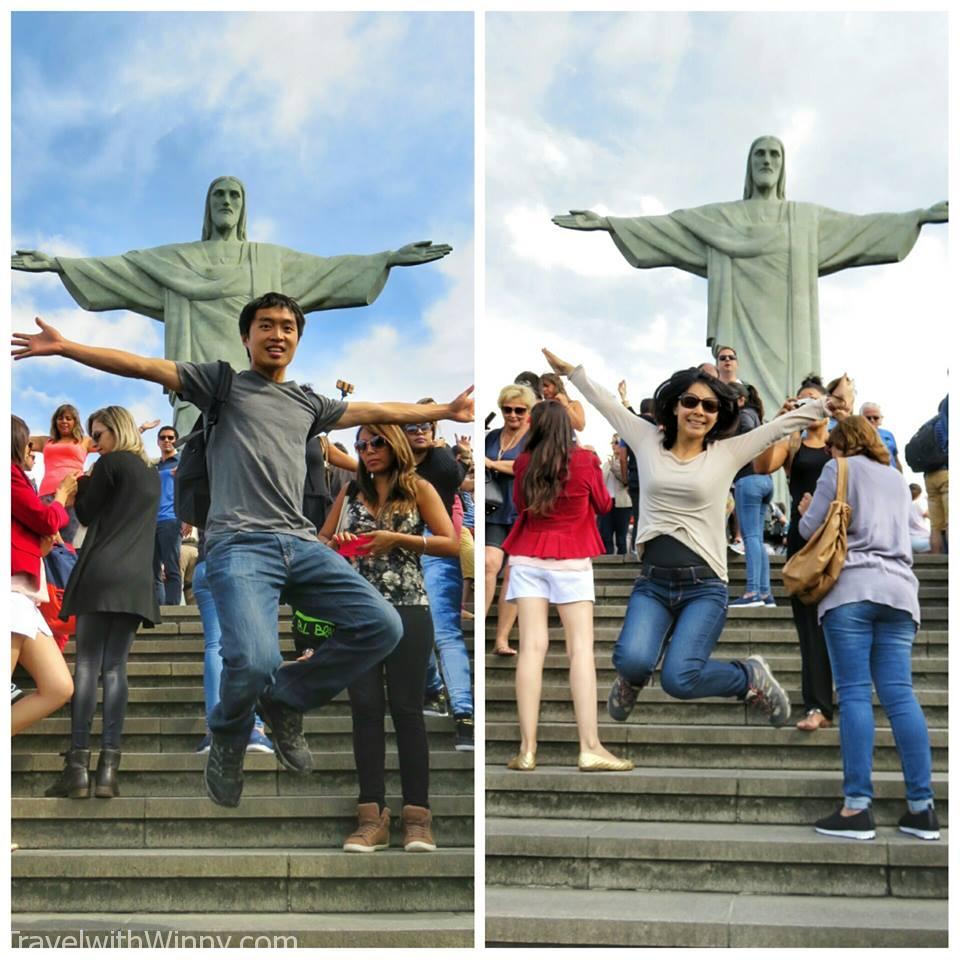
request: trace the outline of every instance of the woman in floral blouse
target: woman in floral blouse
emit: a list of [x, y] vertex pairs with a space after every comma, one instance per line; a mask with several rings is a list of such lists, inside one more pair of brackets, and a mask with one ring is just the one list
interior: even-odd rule
[[[343, 844], [346, 851], [368, 853], [389, 847], [390, 810], [385, 806], [385, 713], [384, 678], [397, 741], [403, 798], [402, 822], [405, 851], [435, 851], [428, 798], [429, 750], [422, 710], [427, 662], [433, 642], [433, 628], [419, 561], [420, 555], [457, 556], [459, 548], [450, 519], [434, 487], [416, 475], [413, 455], [402, 428], [392, 425], [371, 425], [360, 428], [355, 445], [360, 461], [356, 479], [342, 489], [319, 535], [344, 554], [355, 567], [395, 607], [403, 624], [403, 637], [392, 654], [349, 687], [353, 725], [354, 753], [359, 777], [358, 827]], [[425, 524], [434, 534], [424, 537]]]

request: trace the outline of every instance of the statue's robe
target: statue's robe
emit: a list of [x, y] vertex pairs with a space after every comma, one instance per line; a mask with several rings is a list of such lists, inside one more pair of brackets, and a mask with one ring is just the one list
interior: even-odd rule
[[[372, 304], [383, 288], [389, 275], [388, 252], [365, 256], [320, 257], [265, 243], [211, 240], [169, 245], [103, 258], [59, 258], [64, 286], [83, 309], [98, 311], [123, 308], [165, 323], [165, 357], [174, 360], [201, 362], [225, 359], [239, 372], [250, 365], [239, 335], [238, 320], [242, 307], [255, 297], [274, 290], [296, 299], [304, 312]], [[198, 412], [195, 407], [173, 398], [176, 427], [182, 434], [191, 428]]]
[[[821, 372], [817, 277], [848, 268], [899, 261], [908, 255], [919, 235], [921, 210], [898, 214], [853, 215], [806, 203], [745, 200], [712, 204], [659, 216], [632, 218], [609, 217], [612, 239], [628, 262], [636, 268], [675, 267], [708, 279], [707, 346], [729, 345], [738, 351], [740, 379], [757, 387], [769, 417], [778, 409], [785, 397], [794, 395], [805, 374]], [[831, 377], [842, 371], [821, 371]]]

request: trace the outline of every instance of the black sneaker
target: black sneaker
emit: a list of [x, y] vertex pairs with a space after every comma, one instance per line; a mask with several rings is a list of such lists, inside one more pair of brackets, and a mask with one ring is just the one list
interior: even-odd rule
[[612, 719], [622, 722], [627, 720], [634, 707], [639, 693], [645, 684], [635, 686], [618, 673], [608, 696], [608, 713]]
[[859, 812], [853, 816], [847, 817], [841, 816], [841, 807], [829, 816], [815, 822], [815, 832], [826, 835], [858, 840], [869, 840], [874, 839], [876, 832], [872, 810], [868, 808]]
[[24, 691], [18, 687], [15, 683], [11, 681], [11, 704], [16, 702], [20, 698], [24, 695]]
[[275, 755], [286, 769], [296, 774], [310, 774], [313, 769], [313, 759], [308, 745], [302, 731], [303, 714], [283, 704], [259, 698], [256, 711], [269, 728], [272, 736]]
[[791, 704], [788, 696], [774, 676], [765, 660], [760, 655], [752, 655], [743, 661], [749, 676], [747, 692], [744, 699], [747, 704], [767, 716], [771, 725], [778, 727], [783, 726], [788, 721], [791, 711]]
[[898, 821], [898, 828], [903, 832], [925, 840], [936, 840], [940, 838], [939, 823], [934, 807], [930, 806], [918, 813], [913, 813], [908, 810]]
[[208, 797], [216, 804], [227, 807], [238, 807], [243, 789], [243, 765], [246, 743], [236, 744], [230, 740], [214, 733], [204, 772], [204, 781]]
[[425, 694], [423, 709], [423, 714], [426, 716], [445, 717], [449, 716], [449, 710], [446, 695], [443, 689], [434, 694], [429, 693]]
[[472, 715], [455, 716], [456, 734], [455, 749], [462, 752], [465, 751], [473, 752], [475, 748], [474, 733], [474, 723]]

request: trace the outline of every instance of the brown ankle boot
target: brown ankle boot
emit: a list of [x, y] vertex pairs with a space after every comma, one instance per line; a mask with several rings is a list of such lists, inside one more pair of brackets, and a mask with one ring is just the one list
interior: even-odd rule
[[426, 808], [412, 805], [404, 805], [402, 809], [402, 826], [403, 832], [402, 843], [406, 852], [431, 852], [437, 849], [432, 835], [431, 828], [432, 819], [430, 810]]
[[388, 848], [390, 841], [390, 810], [386, 806], [381, 813], [376, 802], [358, 804], [357, 812], [358, 818], [358, 827], [344, 842], [343, 849], [348, 852], [370, 853]]

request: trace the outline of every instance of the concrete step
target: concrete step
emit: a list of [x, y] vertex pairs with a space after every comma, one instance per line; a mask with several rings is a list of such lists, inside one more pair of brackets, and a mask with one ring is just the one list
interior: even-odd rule
[[[594, 558], [594, 579], [596, 584], [632, 582], [640, 575], [640, 565], [635, 563], [627, 564], [611, 564], [600, 562]], [[913, 570], [920, 584], [929, 584], [946, 583], [949, 578], [949, 565], [919, 565], [915, 564]], [[741, 557], [737, 562], [731, 562], [730, 554], [727, 567], [728, 583], [746, 583], [746, 565]], [[782, 572], [783, 562], [782, 558], [771, 557], [771, 584], [783, 586]]]
[[[658, 687], [647, 687], [642, 691], [628, 723], [678, 724], [766, 725], [768, 720], [739, 700], [728, 698], [706, 698], [690, 701], [676, 700]], [[574, 716], [569, 687], [567, 683], [544, 683], [541, 695], [540, 718], [542, 722], [573, 722]], [[515, 685], [488, 682], [486, 688], [486, 721], [507, 721], [516, 717]], [[929, 726], [946, 728], [948, 724], [948, 695], [946, 689], [935, 690], [917, 689], [916, 693]], [[784, 684], [785, 689], [800, 718], [803, 701], [800, 688]], [[878, 727], [888, 727], [889, 723], [876, 695], [874, 695], [874, 717]], [[598, 685], [598, 713], [602, 717], [607, 714], [607, 689]]]
[[786, 894], [814, 890], [822, 897], [870, 897], [947, 898], [947, 840], [945, 830], [939, 843], [909, 837], [892, 827], [880, 828], [873, 842], [854, 842], [819, 835], [811, 826], [700, 823], [692, 821], [656, 823], [593, 820], [486, 819], [486, 877], [488, 885], [646, 891], [674, 891], [755, 894]]
[[[600, 722], [599, 739], [613, 752], [647, 766], [760, 769], [780, 768], [791, 769], [836, 770], [840, 768], [839, 732], [837, 727], [818, 731], [812, 736], [790, 725], [777, 729], [767, 726], [652, 725], [628, 723]], [[578, 750], [576, 726], [571, 723], [540, 723], [538, 756], [543, 764], [575, 764]], [[485, 725], [487, 763], [503, 764], [516, 753], [519, 735], [516, 722], [487, 721]], [[875, 737], [874, 770], [900, 770], [891, 730], [878, 729]], [[947, 770], [947, 730], [933, 729], [930, 734], [934, 771]]]
[[634, 891], [544, 889], [489, 886], [486, 893], [486, 942], [488, 946], [599, 946], [770, 947], [904, 947], [946, 947], [948, 942], [947, 901], [867, 897], [770, 896], [721, 893], [647, 892], [640, 896]]
[[[91, 799], [81, 800], [16, 797], [11, 799], [12, 839], [26, 849], [98, 848], [125, 849], [160, 848], [220, 848], [226, 851], [235, 847], [296, 849], [313, 848], [340, 848], [345, 837], [356, 825], [356, 794], [349, 796], [318, 795], [269, 797], [245, 794], [238, 808], [221, 808], [204, 797], [121, 797], [110, 800]], [[465, 847], [473, 845], [473, 797], [434, 795], [430, 797], [437, 843], [445, 847]], [[387, 801], [394, 813], [400, 810], [397, 797], [388, 796]]]
[[[913, 661], [913, 685], [916, 690], [946, 690], [948, 686], [948, 661], [947, 657], [916, 656]], [[801, 681], [801, 659], [798, 651], [792, 655], [787, 653], [773, 654], [764, 658], [780, 682], [790, 689], [799, 689]], [[493, 684], [513, 683], [517, 659], [488, 654], [485, 661], [487, 689]], [[544, 665], [543, 680], [545, 684], [567, 683], [570, 662], [564, 652], [547, 653]], [[596, 663], [598, 689], [607, 691], [617, 675], [609, 661], [603, 662]], [[658, 674], [654, 674], [654, 683], [657, 683]]]
[[[352, 752], [328, 753], [314, 753], [315, 770], [312, 775], [303, 777], [292, 776], [282, 770], [273, 755], [251, 753], [246, 756], [244, 796], [279, 796], [356, 795], [357, 775]], [[195, 753], [134, 753], [124, 752], [119, 776], [121, 795], [125, 797], [183, 797], [206, 796], [202, 778], [206, 757]], [[474, 762], [472, 753], [447, 750], [432, 752], [430, 759], [430, 786], [434, 793], [474, 796]], [[63, 760], [58, 754], [33, 754], [25, 753], [12, 756], [12, 795], [41, 797], [62, 768]], [[389, 796], [400, 796], [399, 764], [395, 749], [386, 754], [386, 785]], [[91, 757], [91, 769], [96, 767], [96, 753]]]
[[402, 911], [417, 903], [429, 904], [434, 911], [468, 911], [472, 909], [474, 860], [472, 849], [450, 847], [415, 855], [399, 848], [374, 855], [348, 855], [339, 850], [242, 849], [234, 846], [224, 850], [194, 849], [111, 850], [99, 849], [20, 850], [12, 859], [13, 893], [11, 909], [16, 912], [45, 912], [67, 901], [71, 911], [92, 912], [108, 903], [113, 911], [176, 913], [190, 912], [244, 913]]
[[11, 945], [18, 948], [39, 947], [138, 948], [142, 949], [253, 948], [424, 947], [473, 947], [474, 911], [438, 912], [431, 911], [316, 913], [312, 904], [305, 913], [239, 914], [218, 912], [202, 913], [73, 913], [68, 916], [55, 913], [14, 913], [11, 918]]
[[[613, 582], [595, 582], [595, 593], [598, 603], [609, 600], [629, 597], [633, 590], [633, 581], [618, 580]], [[919, 586], [919, 597], [921, 604], [938, 602], [945, 603], [948, 597], [948, 588], [945, 580], [931, 583], [921, 582]], [[781, 582], [774, 580], [771, 584], [771, 591], [778, 604], [790, 607], [789, 595]], [[746, 593], [746, 578], [741, 579], [731, 579], [729, 583], [729, 597], [732, 601]]]
[[[124, 725], [123, 752], [188, 753], [194, 750], [206, 731], [205, 722], [200, 712], [192, 716], [128, 717]], [[330, 716], [319, 712], [304, 716], [303, 730], [312, 749], [319, 752], [348, 751], [352, 750], [352, 724], [350, 716]], [[60, 714], [43, 720], [12, 739], [14, 753], [58, 753], [69, 745], [70, 717]], [[424, 717], [432, 750], [454, 750], [455, 729], [453, 718]], [[102, 717], [98, 714], [94, 719], [91, 729], [91, 742], [93, 749], [99, 749], [99, 738], [102, 731]], [[395, 736], [389, 716], [386, 721], [388, 748], [395, 748]]]
[[[624, 773], [581, 772], [572, 765], [576, 758], [572, 753], [567, 766], [540, 765], [532, 772], [507, 771], [505, 764], [485, 767], [486, 816], [549, 819], [578, 819], [586, 831], [592, 819], [625, 821], [676, 821], [723, 823], [808, 825], [835, 805], [842, 796], [842, 774], [840, 770], [735, 769], [681, 768], [641, 766]], [[874, 813], [878, 826], [895, 826], [904, 809], [903, 775], [898, 771], [873, 771]], [[949, 788], [947, 772], [934, 773], [932, 780], [940, 822], [945, 828], [949, 821]]]

